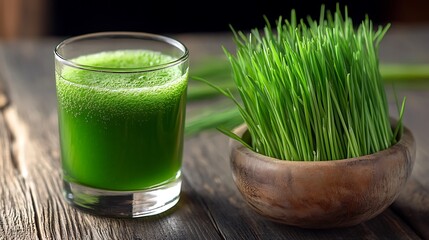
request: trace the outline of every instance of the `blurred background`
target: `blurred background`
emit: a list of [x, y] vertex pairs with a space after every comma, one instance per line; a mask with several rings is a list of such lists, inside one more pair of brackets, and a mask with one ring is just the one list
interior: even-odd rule
[[323, 2], [330, 9], [334, 9], [337, 2], [349, 6], [349, 14], [356, 21], [362, 20], [367, 13], [375, 24], [383, 24], [387, 23], [416, 25], [429, 23], [429, 0], [376, 0], [346, 1], [274, 1], [270, 0], [240, 1], [225, 0], [209, 1], [175, 1], [171, 3], [164, 1], [127, 1], [91, 0], [87, 1], [79, 0], [0, 0], [0, 39], [5, 41], [20, 38], [36, 38], [50, 36], [67, 37], [86, 33], [104, 31], [138, 31], [165, 34], [207, 32], [225, 32], [230, 31], [229, 24], [238, 30], [247, 30], [264, 25], [263, 15], [267, 16], [270, 21], [274, 21], [280, 16], [288, 17], [292, 8], [296, 9], [298, 17], [309, 15], [317, 19], [320, 10], [320, 6]]

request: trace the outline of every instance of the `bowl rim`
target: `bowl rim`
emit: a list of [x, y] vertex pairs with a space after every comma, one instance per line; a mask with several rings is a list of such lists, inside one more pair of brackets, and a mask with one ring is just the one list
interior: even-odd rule
[[[301, 165], [305, 164], [309, 164], [321, 166], [344, 164], [345, 165], [350, 165], [351, 162], [366, 161], [370, 159], [382, 159], [379, 157], [399, 152], [399, 151], [404, 150], [409, 150], [411, 154], [415, 155], [416, 148], [415, 139], [411, 131], [407, 126], [403, 125], [403, 132], [399, 141], [395, 144], [386, 149], [370, 154], [365, 155], [357, 157], [343, 159], [329, 160], [316, 161], [294, 160], [284, 160], [264, 155], [254, 151], [248, 148], [238, 141], [230, 138], [230, 144], [231, 154], [235, 151], [239, 151], [243, 154], [249, 156], [253, 156], [259, 160], [265, 162], [272, 164], [288, 165], [293, 164]], [[236, 135], [240, 137], [248, 131], [247, 124], [243, 123], [237, 127], [232, 130]], [[395, 125], [397, 121], [396, 119], [391, 119], [391, 125]], [[231, 161], [234, 161], [235, 158], [231, 157]]]

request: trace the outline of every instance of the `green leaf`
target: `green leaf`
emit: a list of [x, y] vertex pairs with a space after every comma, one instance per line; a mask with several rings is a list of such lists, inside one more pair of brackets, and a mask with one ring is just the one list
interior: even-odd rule
[[222, 127], [218, 127], [217, 129], [224, 134], [229, 137], [239, 142], [246, 147], [250, 149], [252, 149], [252, 147], [247, 143], [243, 140], [237, 135], [231, 131]]

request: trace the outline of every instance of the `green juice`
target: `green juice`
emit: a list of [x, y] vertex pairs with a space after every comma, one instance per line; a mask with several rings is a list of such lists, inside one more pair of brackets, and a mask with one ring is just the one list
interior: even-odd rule
[[[174, 179], [180, 171], [182, 156], [187, 84], [187, 70], [179, 69], [184, 66], [173, 66], [155, 71], [123, 73], [107, 71], [92, 71], [66, 66], [56, 75], [61, 151], [64, 180], [96, 188], [123, 191], [139, 190], [152, 187]], [[121, 51], [103, 52], [74, 58], [72, 62], [83, 65], [115, 69], [128, 69], [154, 66], [173, 61], [172, 57], [155, 52], [138, 50], [125, 50]]]

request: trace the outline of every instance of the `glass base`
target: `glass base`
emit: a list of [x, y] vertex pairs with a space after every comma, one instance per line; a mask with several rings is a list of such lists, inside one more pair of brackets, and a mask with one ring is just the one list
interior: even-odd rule
[[155, 215], [166, 211], [176, 205], [180, 198], [181, 182], [180, 172], [173, 180], [152, 188], [136, 191], [115, 191], [93, 188], [64, 180], [63, 181], [63, 191], [65, 198], [69, 204], [81, 210], [94, 214], [112, 217], [133, 218]]

